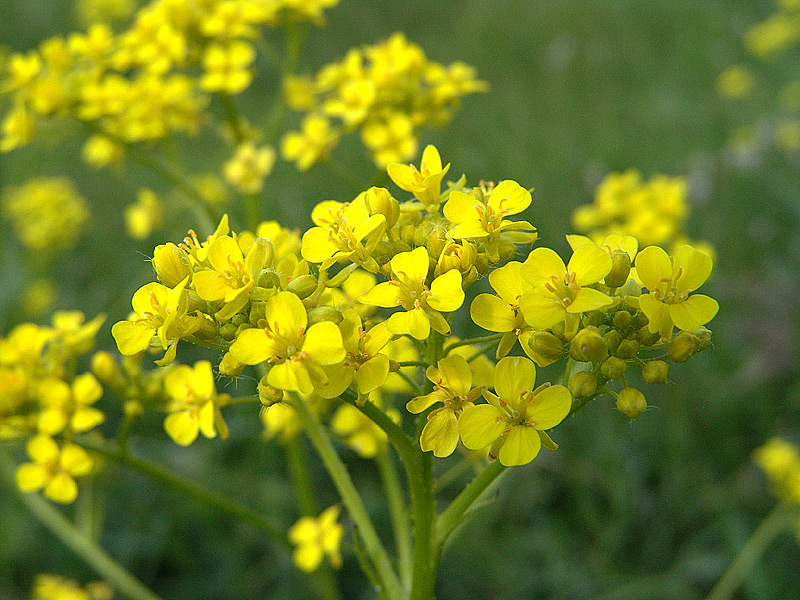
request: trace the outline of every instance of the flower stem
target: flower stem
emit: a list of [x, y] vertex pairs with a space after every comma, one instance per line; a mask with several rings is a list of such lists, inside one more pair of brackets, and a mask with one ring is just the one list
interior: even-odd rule
[[384, 447], [379, 450], [376, 459], [386, 493], [389, 510], [393, 528], [400, 576], [404, 586], [409, 589], [411, 580], [412, 552], [411, 527], [409, 522], [406, 504], [394, 462], [388, 448]]
[[491, 485], [506, 469], [498, 459], [491, 463], [474, 479], [470, 482], [439, 517], [436, 535], [438, 544], [443, 545], [451, 534], [462, 522], [467, 512]]
[[304, 425], [305, 430], [323, 462], [336, 487], [349, 514], [358, 529], [358, 534], [363, 541], [365, 550], [374, 564], [376, 573], [380, 580], [387, 597], [391, 600], [400, 600], [403, 596], [398, 578], [392, 567], [390, 559], [377, 533], [360, 496], [345, 466], [338, 455], [329, 437], [317, 417], [302, 398], [294, 395], [290, 401]]
[[180, 492], [199, 502], [223, 513], [236, 520], [247, 524], [271, 538], [280, 548], [286, 551], [292, 551], [292, 546], [285, 534], [277, 527], [268, 522], [263, 516], [250, 509], [195, 483], [177, 476], [158, 465], [122, 452], [108, 449], [101, 444], [81, 437], [76, 437], [73, 441], [84, 448], [138, 472], [165, 486]]
[[37, 494], [22, 494], [11, 481], [12, 468], [8, 458], [4, 453], [0, 458], [0, 468], [7, 483], [15, 492], [19, 500], [32, 515], [61, 542], [82, 559], [100, 575], [123, 595], [133, 600], [161, 600], [161, 598], [148, 588], [108, 554], [100, 546], [84, 535], [58, 510]]
[[462, 340], [451, 343], [445, 347], [442, 353], [443, 356], [447, 356], [449, 352], [458, 347], [468, 345], [486, 343], [501, 339], [506, 333], [497, 333], [489, 335]]
[[705, 600], [727, 600], [731, 598], [749, 572], [776, 537], [798, 519], [798, 513], [779, 504], [773, 511], [766, 516], [743, 546], [729, 567], [710, 592]]

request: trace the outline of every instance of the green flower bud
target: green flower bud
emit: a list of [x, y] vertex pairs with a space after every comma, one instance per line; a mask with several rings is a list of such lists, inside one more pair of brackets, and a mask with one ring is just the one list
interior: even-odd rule
[[260, 321], [266, 320], [266, 302], [251, 302], [249, 316], [248, 321], [253, 327], [258, 327]]
[[238, 327], [248, 321], [248, 317], [244, 314], [240, 312], [234, 315], [231, 320], [232, 324]]
[[425, 239], [423, 244], [428, 250], [430, 258], [431, 257], [435, 260], [439, 258], [448, 243], [446, 237], [442, 231], [433, 231]]
[[545, 358], [550, 359], [558, 359], [562, 357], [564, 353], [564, 349], [563, 342], [557, 336], [550, 332], [542, 331], [538, 331], [529, 338], [528, 344], [531, 350]]
[[643, 379], [646, 383], [653, 384], [662, 384], [667, 382], [670, 366], [667, 362], [660, 360], [647, 362], [643, 367], [642, 372]]
[[616, 356], [623, 359], [630, 359], [634, 357], [638, 354], [640, 346], [639, 341], [630, 339], [623, 339], [619, 345], [615, 353]]
[[701, 327], [701, 328], [693, 332], [697, 336], [699, 344], [698, 345], [698, 352], [702, 351], [709, 347], [711, 343], [712, 332], [705, 327]]
[[319, 306], [308, 311], [308, 325], [309, 327], [314, 324], [325, 321], [330, 321], [338, 325], [342, 321], [343, 317], [342, 313], [338, 310], [329, 306]]
[[284, 396], [284, 392], [268, 384], [267, 380], [267, 376], [262, 377], [257, 386], [257, 390], [260, 402], [267, 407], [282, 401]]
[[280, 288], [280, 277], [275, 271], [267, 270], [262, 272], [258, 279], [257, 283], [258, 287], [267, 288]]
[[475, 266], [479, 274], [484, 275], [488, 274], [489, 268], [489, 262], [488, 255], [484, 252], [480, 252], [475, 261]]
[[577, 361], [598, 363], [604, 361], [608, 355], [608, 346], [599, 329], [594, 326], [588, 326], [580, 330], [570, 342], [570, 356]]
[[635, 314], [635, 321], [637, 328], [641, 328], [646, 326], [649, 324], [649, 320], [643, 312], [640, 311]]
[[626, 310], [619, 310], [614, 316], [614, 326], [618, 329], [625, 331], [629, 328], [633, 321], [631, 314]]
[[606, 341], [608, 347], [609, 353], [615, 353], [623, 339], [623, 335], [618, 331], [614, 330], [611, 330], [603, 336]]
[[568, 383], [568, 387], [574, 398], [585, 398], [593, 396], [597, 390], [598, 384], [596, 376], [590, 372], [582, 371], [571, 376]]
[[611, 356], [601, 365], [600, 374], [605, 378], [609, 380], [614, 380], [620, 378], [627, 371], [627, 363], [623, 360], [617, 357]]
[[199, 329], [193, 334], [198, 338], [204, 340], [210, 340], [215, 339], [218, 335], [218, 327], [217, 323], [206, 317], [202, 317], [202, 323]]
[[649, 327], [646, 326], [641, 328], [638, 332], [638, 337], [641, 344], [645, 346], [651, 346], [659, 342], [660, 338], [660, 333], [658, 332], [653, 333], [649, 331]]
[[227, 341], [233, 341], [236, 335], [237, 330], [237, 326], [231, 323], [226, 323], [219, 328], [219, 336], [223, 339]]
[[[407, 224], [402, 226], [400, 230], [400, 240], [405, 243], [409, 250], [414, 244], [414, 236], [417, 229], [413, 224]], [[398, 250], [398, 252], [405, 250]]]
[[503, 241], [499, 244], [498, 248], [498, 252], [500, 259], [500, 263], [504, 264], [514, 259], [516, 255], [518, 250], [515, 244], [508, 242]]
[[583, 324], [586, 325], [597, 327], [605, 323], [606, 316], [604, 312], [600, 311], [592, 311], [584, 314]]
[[294, 277], [288, 284], [286, 290], [298, 296], [301, 300], [306, 298], [315, 292], [318, 286], [317, 278], [309, 274]]
[[699, 350], [700, 345], [700, 341], [696, 335], [691, 332], [682, 331], [674, 337], [670, 343], [668, 351], [668, 358], [673, 361], [679, 363], [688, 361], [691, 356]]
[[219, 374], [231, 377], [238, 377], [246, 365], [236, 360], [228, 351], [223, 356], [219, 366]]
[[630, 387], [625, 387], [619, 394], [616, 403], [616, 408], [631, 419], [635, 418], [645, 410], [647, 405], [645, 398], [642, 392], [637, 389]]
[[615, 288], [623, 286], [628, 280], [631, 268], [631, 259], [627, 252], [618, 249], [613, 251], [611, 255], [612, 263], [612, 269], [605, 278], [605, 283], [608, 287]]

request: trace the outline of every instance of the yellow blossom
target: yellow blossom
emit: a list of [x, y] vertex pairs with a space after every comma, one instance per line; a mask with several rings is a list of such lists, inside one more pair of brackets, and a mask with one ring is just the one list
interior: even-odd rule
[[86, 432], [105, 421], [105, 414], [92, 405], [101, 398], [103, 392], [99, 382], [91, 373], [83, 373], [75, 378], [71, 385], [59, 379], [49, 378], [38, 383], [37, 390], [43, 408], [40, 412], [38, 418], [38, 431], [51, 435], [60, 433], [67, 426], [74, 432]]
[[258, 148], [251, 142], [245, 142], [237, 147], [234, 157], [224, 165], [224, 174], [227, 181], [245, 194], [258, 194], [263, 188], [264, 180], [272, 171], [275, 160], [275, 150], [268, 146]]
[[169, 413], [164, 422], [165, 429], [171, 438], [180, 445], [190, 445], [197, 437], [200, 431], [206, 438], [215, 438], [218, 432], [224, 440], [228, 435], [228, 429], [221, 413], [220, 407], [226, 405], [230, 398], [227, 394], [217, 394], [210, 361], [199, 361], [193, 367], [181, 365], [169, 371], [165, 379], [165, 389], [170, 398], [167, 408]]
[[501, 463], [506, 466], [527, 464], [536, 457], [542, 445], [552, 449], [557, 447], [545, 432], [560, 423], [568, 414], [571, 406], [571, 395], [565, 387], [544, 385], [534, 389], [536, 374], [534, 364], [526, 358], [516, 357], [505, 357], [498, 362], [495, 373], [495, 394], [483, 392], [488, 404], [478, 404], [466, 407], [459, 421], [459, 433], [466, 448], [477, 450], [491, 444], [490, 455], [498, 457]]
[[255, 59], [255, 51], [251, 44], [241, 41], [235, 41], [226, 45], [214, 44], [209, 46], [204, 55], [204, 66], [205, 72], [201, 80], [202, 88], [209, 91], [221, 91], [230, 94], [237, 94], [245, 90], [252, 81], [254, 73], [251, 67]]
[[431, 328], [443, 335], [450, 335], [450, 326], [440, 312], [453, 312], [460, 307], [464, 299], [461, 275], [459, 271], [451, 270], [434, 279], [428, 288], [426, 283], [429, 267], [428, 249], [421, 247], [409, 252], [405, 252], [395, 255], [390, 261], [392, 280], [378, 284], [358, 300], [362, 303], [386, 308], [403, 307], [404, 311], [396, 312], [389, 317], [387, 324], [389, 331], [398, 335], [408, 335], [421, 340], [427, 338]]
[[290, 131], [283, 138], [281, 144], [281, 153], [284, 160], [295, 162], [298, 170], [306, 171], [315, 163], [328, 158], [330, 151], [339, 141], [339, 134], [331, 127], [328, 119], [320, 115], [311, 113], [303, 121], [300, 132]]
[[295, 564], [303, 571], [312, 572], [318, 568], [324, 556], [327, 556], [333, 568], [340, 568], [342, 561], [340, 551], [340, 544], [345, 530], [338, 522], [339, 506], [332, 506], [323, 511], [319, 517], [302, 517], [290, 528], [288, 533], [290, 541], [297, 546], [293, 556]]
[[440, 155], [435, 146], [429, 145], [424, 149], [419, 169], [412, 164], [390, 163], [386, 168], [388, 174], [395, 184], [402, 189], [414, 194], [417, 199], [431, 211], [437, 211], [440, 203], [441, 183], [450, 166], [449, 162], [443, 168]]
[[16, 479], [19, 489], [24, 492], [35, 492], [43, 489], [46, 497], [56, 502], [67, 504], [71, 503], [76, 499], [78, 492], [77, 484], [74, 478], [88, 475], [94, 463], [84, 449], [76, 445], [68, 443], [59, 448], [58, 444], [49, 436], [42, 434], [30, 439], [27, 444], [27, 453], [34, 461], [21, 464], [16, 470]]
[[142, 240], [150, 236], [153, 230], [161, 225], [163, 214], [162, 202], [156, 194], [151, 190], [144, 188], [138, 191], [137, 202], [126, 207], [125, 212], [125, 216], [126, 230], [129, 236], [138, 240]]

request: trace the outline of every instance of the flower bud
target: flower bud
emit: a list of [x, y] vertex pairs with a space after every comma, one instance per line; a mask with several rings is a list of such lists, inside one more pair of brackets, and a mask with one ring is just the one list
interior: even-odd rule
[[504, 264], [512, 260], [516, 257], [518, 250], [515, 244], [511, 242], [505, 241], [501, 241], [498, 246], [498, 252], [500, 260], [500, 264]]
[[434, 230], [430, 233], [424, 241], [424, 245], [428, 250], [429, 254], [434, 260], [441, 259], [441, 255], [448, 244], [448, 242], [443, 232]]
[[623, 359], [630, 359], [634, 357], [638, 354], [640, 346], [640, 341], [629, 339], [622, 340], [615, 353], [616, 356]]
[[248, 322], [255, 327], [259, 327], [259, 322], [266, 319], [266, 302], [251, 302], [249, 315]]
[[583, 324], [586, 326], [592, 326], [597, 327], [604, 324], [606, 317], [605, 313], [601, 311], [596, 310], [585, 313], [583, 319]]
[[313, 275], [307, 274], [293, 278], [288, 284], [286, 290], [298, 296], [301, 300], [306, 298], [314, 293], [318, 286], [318, 281]]
[[91, 363], [91, 369], [99, 381], [106, 383], [111, 382], [117, 375], [119, 371], [117, 363], [111, 354], [105, 351], [99, 351], [94, 353]]
[[563, 342], [557, 336], [550, 332], [542, 331], [538, 331], [530, 337], [528, 344], [532, 351], [547, 359], [553, 359], [557, 360], [563, 356], [564, 352]]
[[676, 335], [670, 343], [668, 351], [668, 358], [675, 362], [680, 363], [688, 361], [691, 356], [699, 350], [700, 341], [696, 335], [691, 332], [682, 331]]
[[237, 313], [231, 318], [231, 323], [238, 327], [244, 324], [248, 321], [248, 317], [241, 313]]
[[199, 339], [206, 340], [212, 340], [218, 336], [218, 326], [214, 321], [204, 316], [203, 315], [200, 328], [193, 334]]
[[267, 380], [267, 376], [262, 377], [257, 386], [257, 390], [260, 402], [267, 407], [282, 401], [284, 396], [284, 392], [268, 384]]
[[659, 342], [660, 338], [660, 333], [658, 332], [653, 333], [649, 331], [649, 327], [646, 326], [641, 328], [638, 332], [638, 337], [641, 344], [645, 346], [651, 346]]
[[365, 200], [371, 215], [380, 214], [384, 216], [387, 227], [392, 227], [398, 220], [400, 213], [400, 209], [398, 201], [394, 199], [386, 188], [372, 187], [365, 192]]
[[325, 321], [329, 321], [338, 325], [342, 320], [343, 316], [341, 312], [333, 307], [327, 306], [319, 306], [308, 311], [308, 325], [309, 327], [314, 324]]
[[143, 405], [139, 400], [132, 399], [126, 400], [123, 404], [123, 411], [126, 417], [130, 418], [134, 418], [139, 416], [143, 411]]
[[488, 273], [489, 269], [489, 264], [488, 255], [484, 252], [478, 254], [475, 262], [475, 266], [479, 274], [484, 275]]
[[590, 372], [582, 371], [571, 376], [568, 383], [568, 387], [571, 393], [574, 398], [585, 398], [593, 396], [597, 390], [598, 384], [596, 376]]
[[[425, 245], [428, 239], [433, 233], [434, 224], [428, 220], [424, 220], [415, 227], [412, 238], [413, 246], [417, 247]], [[443, 248], [444, 241], [442, 241], [442, 246]]]
[[698, 345], [698, 352], [702, 351], [709, 347], [711, 343], [712, 332], [708, 329], [702, 326], [701, 328], [693, 332], [697, 336], [699, 344]]
[[588, 326], [580, 330], [570, 342], [570, 356], [577, 361], [598, 363], [604, 361], [608, 355], [608, 346], [599, 329], [594, 326]]
[[611, 356], [605, 360], [601, 366], [600, 375], [609, 380], [614, 380], [623, 376], [627, 369], [627, 363], [623, 360], [617, 357]]
[[661, 360], [647, 362], [642, 369], [642, 377], [645, 382], [651, 384], [662, 384], [667, 382], [670, 366], [669, 364]]
[[614, 325], [616, 328], [624, 331], [628, 329], [631, 325], [633, 321], [631, 314], [626, 310], [620, 310], [615, 313], [613, 321]]
[[612, 265], [612, 269], [605, 278], [605, 285], [612, 288], [617, 288], [622, 286], [627, 282], [631, 268], [631, 259], [627, 252], [617, 249], [611, 253]]
[[635, 418], [644, 411], [647, 405], [645, 398], [642, 392], [637, 389], [630, 387], [625, 387], [619, 394], [617, 398], [616, 405], [617, 409], [631, 419]]
[[219, 366], [219, 374], [231, 377], [238, 377], [241, 373], [245, 365], [236, 360], [228, 351], [223, 356]]
[[237, 326], [230, 323], [226, 323], [219, 328], [219, 336], [223, 339], [227, 341], [232, 341], [235, 337], [237, 329]]
[[154, 249], [154, 255], [151, 263], [158, 279], [166, 287], [173, 288], [191, 274], [191, 268], [188, 259], [183, 251], [173, 243], [161, 244]]
[[455, 269], [459, 270], [463, 276], [475, 270], [474, 267], [477, 256], [477, 251], [474, 245], [465, 240], [459, 242], [451, 241], [446, 243], [439, 256], [434, 275], [436, 277], [450, 270]]
[[623, 335], [618, 331], [614, 330], [610, 330], [603, 336], [606, 341], [608, 347], [609, 353], [615, 353], [623, 339]]
[[257, 283], [258, 287], [265, 288], [280, 288], [280, 277], [275, 271], [267, 270], [262, 272], [258, 279]]
[[[417, 229], [413, 224], [408, 224], [401, 227], [400, 232], [400, 240], [406, 244], [410, 250], [414, 243], [414, 237]], [[404, 250], [398, 250], [399, 252]]]
[[623, 285], [617, 289], [617, 295], [621, 297], [627, 296], [631, 296], [636, 297], [640, 296], [642, 289], [640, 284], [635, 280], [631, 278]]

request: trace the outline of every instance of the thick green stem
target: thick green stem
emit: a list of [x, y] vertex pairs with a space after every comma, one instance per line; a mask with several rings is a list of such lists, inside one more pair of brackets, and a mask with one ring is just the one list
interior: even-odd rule
[[153, 592], [103, 550], [100, 546], [84, 535], [57, 510], [38, 494], [23, 494], [18, 491], [12, 480], [12, 468], [7, 456], [3, 454], [0, 458], [0, 465], [4, 481], [16, 494], [19, 500], [32, 515], [61, 542], [77, 555], [123, 595], [133, 600], [162, 600]]
[[453, 531], [461, 524], [467, 512], [491, 485], [506, 469], [498, 459], [491, 463], [469, 484], [462, 491], [439, 517], [436, 535], [437, 542], [440, 546], [444, 544]]
[[384, 447], [380, 449], [376, 457], [377, 462], [386, 494], [393, 530], [400, 574], [404, 587], [409, 588], [411, 583], [412, 551], [411, 528], [408, 516], [406, 503], [394, 461], [388, 449]]
[[433, 600], [436, 576], [436, 571], [439, 553], [435, 547], [436, 514], [433, 490], [434, 485], [432, 461], [434, 456], [430, 452], [424, 453], [419, 449], [418, 454], [417, 468], [415, 472], [409, 473], [409, 480], [412, 504], [412, 515], [414, 523], [414, 549], [411, 594], [409, 600]]
[[727, 600], [731, 598], [747, 575], [776, 537], [797, 521], [800, 516], [797, 511], [788, 509], [784, 505], [779, 505], [762, 521], [742, 548], [734, 560], [706, 598], [706, 600]]
[[78, 436], [74, 442], [88, 450], [98, 453], [104, 457], [138, 472], [165, 486], [180, 492], [236, 520], [249, 525], [268, 536], [282, 549], [286, 551], [292, 551], [293, 547], [284, 533], [277, 527], [268, 522], [263, 516], [250, 509], [195, 483], [182, 478], [153, 463], [116, 450], [111, 450], [98, 443]]
[[305, 431], [321, 458], [338, 491], [349, 514], [358, 529], [357, 533], [364, 543], [364, 547], [375, 567], [375, 571], [381, 582], [383, 590], [389, 600], [400, 600], [403, 596], [398, 578], [392, 567], [391, 561], [377, 533], [360, 496], [345, 466], [338, 455], [329, 437], [317, 417], [302, 398], [294, 396], [291, 403], [303, 423]]

